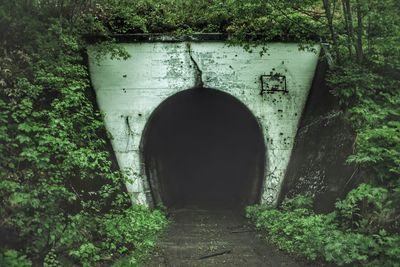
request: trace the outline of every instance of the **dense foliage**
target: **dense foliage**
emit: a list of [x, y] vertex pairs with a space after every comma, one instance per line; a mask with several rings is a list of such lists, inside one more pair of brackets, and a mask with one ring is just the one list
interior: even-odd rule
[[400, 73], [399, 58], [400, 28], [399, 1], [349, 0], [336, 1], [321, 0], [321, 10], [324, 14], [324, 23], [328, 32], [324, 36], [331, 46], [331, 55], [327, 55], [331, 65], [327, 80], [333, 94], [337, 97], [349, 123], [355, 132], [354, 154], [348, 158], [348, 163], [357, 166], [356, 171], [352, 177], [359, 186], [348, 193], [347, 198], [336, 202], [336, 210], [328, 214], [314, 214], [311, 210], [312, 198], [299, 195], [293, 199], [287, 199], [279, 209], [262, 206], [249, 207], [247, 213], [259, 228], [267, 232], [268, 239], [277, 244], [280, 248], [306, 256], [310, 260], [320, 259], [340, 265], [385, 266], [398, 266], [400, 262], [399, 254], [400, 240], [399, 232], [400, 226], [400, 168]]
[[3, 2], [0, 8], [1, 49], [0, 66], [0, 200], [0, 227], [2, 236], [0, 246], [0, 266], [22, 266], [37, 265], [52, 266], [81, 264], [87, 266], [100, 262], [112, 261], [120, 255], [132, 253], [132, 261], [140, 259], [153, 245], [156, 235], [165, 224], [165, 217], [157, 211], [152, 212], [140, 207], [130, 208], [129, 196], [124, 191], [124, 174], [113, 168], [107, 148], [101, 115], [93, 105], [89, 79], [84, 59], [84, 43], [80, 37], [82, 29], [79, 25], [93, 26], [83, 23], [83, 17], [74, 23], [70, 17], [57, 17], [56, 7], [35, 5], [27, 1]]
[[[365, 184], [362, 184], [345, 199], [337, 203], [336, 211], [328, 214], [315, 214], [312, 210], [312, 198], [304, 196], [298, 196], [283, 203], [282, 208], [278, 210], [264, 206], [255, 206], [247, 208], [247, 214], [254, 222], [257, 228], [267, 233], [268, 239], [282, 249], [286, 251], [305, 256], [309, 260], [321, 260], [334, 263], [340, 266], [344, 265], [355, 266], [397, 266], [400, 261], [400, 236], [389, 233], [383, 229], [376, 231], [370, 224], [379, 224], [379, 220], [386, 219], [387, 207], [381, 207], [381, 203], [387, 190], [383, 188], [375, 188]], [[356, 203], [363, 200], [375, 207], [377, 212], [370, 217], [362, 217]]]
[[310, 259], [321, 257], [337, 263], [379, 263], [389, 265], [398, 260], [397, 256], [400, 200], [399, 168], [400, 164], [399, 81], [400, 55], [400, 2], [395, 0], [268, 0], [195, 0], [96, 0], [92, 1], [76, 0], [0, 0], [0, 198], [0, 230], [3, 238], [0, 244], [0, 265], [16, 266], [44, 265], [48, 266], [108, 264], [120, 255], [133, 252], [132, 263], [146, 253], [153, 244], [155, 236], [165, 223], [164, 215], [138, 207], [129, 209], [129, 197], [123, 190], [124, 175], [112, 166], [107, 148], [101, 116], [93, 105], [89, 78], [85, 63], [85, 35], [102, 35], [101, 41], [98, 46], [99, 57], [108, 53], [123, 58], [130, 56], [113, 45], [113, 34], [148, 33], [190, 34], [196, 32], [215, 32], [230, 33], [232, 42], [240, 43], [250, 50], [252, 45], [274, 40], [299, 41], [304, 45], [317, 41], [330, 49], [324, 55], [331, 64], [328, 80], [357, 136], [353, 154], [348, 163], [357, 165], [359, 171], [355, 177], [361, 185], [349, 194], [348, 198], [338, 202], [335, 214], [315, 215], [307, 207], [310, 201], [302, 199], [300, 207], [293, 203], [279, 210], [262, 207], [250, 209], [249, 213], [259, 226], [269, 232], [272, 240], [282, 248], [291, 251], [302, 251]]
[[[332, 89], [333, 94], [337, 96], [350, 124], [355, 132], [354, 154], [348, 158], [348, 163], [357, 166], [356, 182], [363, 184], [349, 193], [347, 197], [349, 213], [345, 215], [342, 211], [340, 218], [342, 224], [355, 231], [362, 229], [372, 235], [385, 231], [398, 234], [400, 229], [400, 89], [400, 56], [399, 52], [400, 34], [400, 16], [396, 15], [400, 8], [399, 1], [351, 1], [347, 0], [343, 3], [350, 8], [354, 6], [355, 12], [347, 14], [349, 17], [344, 25], [349, 28], [342, 34], [337, 33], [338, 39], [344, 40], [342, 46], [338, 45], [340, 58], [337, 65], [331, 69], [328, 79], [328, 83]], [[346, 204], [339, 200], [335, 205], [343, 210]], [[352, 31], [351, 16], [356, 18], [356, 28]], [[344, 11], [342, 16], [337, 17], [340, 21], [349, 11]], [[340, 33], [339, 23], [335, 30]]]

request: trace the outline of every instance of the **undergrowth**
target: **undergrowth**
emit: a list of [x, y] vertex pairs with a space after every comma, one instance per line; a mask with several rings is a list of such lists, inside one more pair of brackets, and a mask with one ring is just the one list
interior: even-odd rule
[[[280, 209], [272, 208], [265, 205], [252, 206], [247, 208], [247, 215], [255, 224], [257, 228], [264, 232], [267, 239], [285, 251], [306, 257], [309, 261], [324, 261], [334, 263], [340, 266], [399, 266], [400, 260], [400, 235], [388, 232], [381, 228], [371, 232], [368, 224], [362, 223], [364, 218], [360, 219], [357, 227], [349, 228], [348, 223], [355, 223], [349, 217], [357, 216], [359, 212], [355, 204], [365, 200], [369, 203], [375, 204], [380, 202], [380, 192], [374, 192], [376, 189], [363, 183], [345, 199], [336, 203], [336, 210], [328, 214], [315, 214], [312, 210], [312, 198], [301, 195], [285, 201]], [[385, 209], [377, 206], [375, 218], [370, 220], [373, 221], [381, 216], [385, 216]], [[354, 195], [361, 196], [355, 200]]]
[[[65, 13], [54, 15], [57, 8], [48, 10], [39, 3], [29, 5], [28, 1], [1, 2], [0, 9], [0, 26], [2, 47], [0, 51], [0, 210], [0, 266], [100, 266], [109, 265], [121, 256], [129, 255], [131, 265], [135, 265], [147, 255], [155, 243], [157, 235], [167, 223], [163, 213], [138, 206], [134, 208], [124, 186], [127, 179], [123, 171], [119, 171], [113, 163], [106, 141], [106, 135], [101, 115], [94, 105], [88, 72], [85, 63], [85, 42], [81, 37], [86, 28], [96, 28], [95, 23], [84, 22], [84, 17], [71, 18]], [[103, 54], [110, 53], [123, 58], [125, 54], [109, 44], [101, 49]]]

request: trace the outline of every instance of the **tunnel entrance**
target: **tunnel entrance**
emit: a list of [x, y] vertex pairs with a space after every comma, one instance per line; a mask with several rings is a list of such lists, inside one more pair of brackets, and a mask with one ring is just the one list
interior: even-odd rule
[[262, 132], [257, 121], [248, 108], [232, 96], [214, 89], [202, 88], [196, 88], [183, 91], [174, 95], [166, 100], [154, 111], [147, 124], [142, 141], [142, 159], [155, 204], [163, 204], [168, 208], [239, 209], [259, 201], [264, 173], [265, 155], [265, 148]]

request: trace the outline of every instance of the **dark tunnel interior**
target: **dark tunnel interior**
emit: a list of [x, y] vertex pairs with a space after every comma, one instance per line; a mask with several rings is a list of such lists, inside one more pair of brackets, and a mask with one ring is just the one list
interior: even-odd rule
[[196, 88], [183, 91], [165, 100], [153, 113], [146, 127], [142, 143], [142, 153], [146, 174], [149, 180], [153, 198], [156, 204], [163, 203], [168, 209], [185, 208], [218, 209], [240, 209], [247, 205], [257, 203], [260, 197], [265, 160], [265, 147], [261, 130], [254, 116], [243, 104], [230, 95], [214, 89], [202, 88]]

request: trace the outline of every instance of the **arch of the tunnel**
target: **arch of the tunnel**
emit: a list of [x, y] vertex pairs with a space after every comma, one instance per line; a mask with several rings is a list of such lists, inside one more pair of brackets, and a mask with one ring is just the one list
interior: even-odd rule
[[[264, 186], [263, 182], [266, 161], [265, 157], [266, 151], [262, 130], [257, 120], [249, 109], [243, 103], [233, 96], [220, 90], [208, 88], [192, 88], [177, 93], [167, 98], [153, 111], [146, 124], [142, 134], [140, 146], [141, 174], [145, 177], [148, 188], [148, 200], [151, 205], [156, 206], [161, 204], [171, 208], [192, 206], [204, 208], [241, 208], [246, 205], [259, 203]], [[187, 188], [180, 183], [176, 183], [176, 180], [168, 181], [168, 174], [163, 173], [162, 161], [154, 157], [154, 149], [158, 149], [154, 139], [162, 139], [164, 133], [155, 131], [154, 128], [157, 129], [157, 121], [166, 116], [168, 109], [179, 110], [179, 105], [185, 105], [185, 100], [201, 103], [199, 99], [202, 95], [207, 100], [213, 99], [214, 104], [228, 105], [234, 113], [242, 115], [247, 123], [241, 127], [230, 133], [240, 132], [247, 127], [243, 126], [250, 126], [247, 138], [243, 138], [242, 143], [236, 144], [237, 151], [247, 147], [247, 154], [242, 155], [241, 159], [247, 159], [248, 170], [254, 172], [242, 181], [247, 181], [247, 186], [240, 187], [241, 183], [236, 184], [236, 190], [240, 190], [242, 194], [236, 195], [238, 192], [231, 192], [233, 182], [225, 184], [226, 188], [220, 192], [221, 198], [209, 199], [210, 190], [216, 192], [213, 189], [214, 185], [211, 180], [205, 181], [197, 190], [202, 197], [190, 195], [194, 191], [184, 192]], [[223, 112], [223, 116], [233, 118], [229, 121], [236, 121], [235, 114], [226, 114], [230, 111], [223, 111], [223, 108], [214, 106], [210, 113], [214, 112], [216, 107], [218, 112]], [[174, 121], [175, 125], [181, 124], [182, 129], [191, 129], [190, 125], [186, 124], [178, 119]], [[192, 145], [194, 145], [200, 140], [193, 140]], [[183, 109], [188, 108], [191, 104], [186, 103], [186, 105]], [[164, 140], [165, 146], [172, 145]], [[187, 200], [189, 192], [189, 198], [193, 197], [192, 201]], [[207, 123], [207, 119], [203, 118], [203, 123]], [[181, 167], [187, 168], [187, 166], [181, 165]], [[175, 187], [175, 190], [171, 190], [171, 187]], [[225, 139], [229, 139], [229, 134]], [[167, 149], [167, 153], [172, 151]], [[237, 167], [232, 165], [231, 168]], [[192, 187], [196, 187], [195, 183]]]

